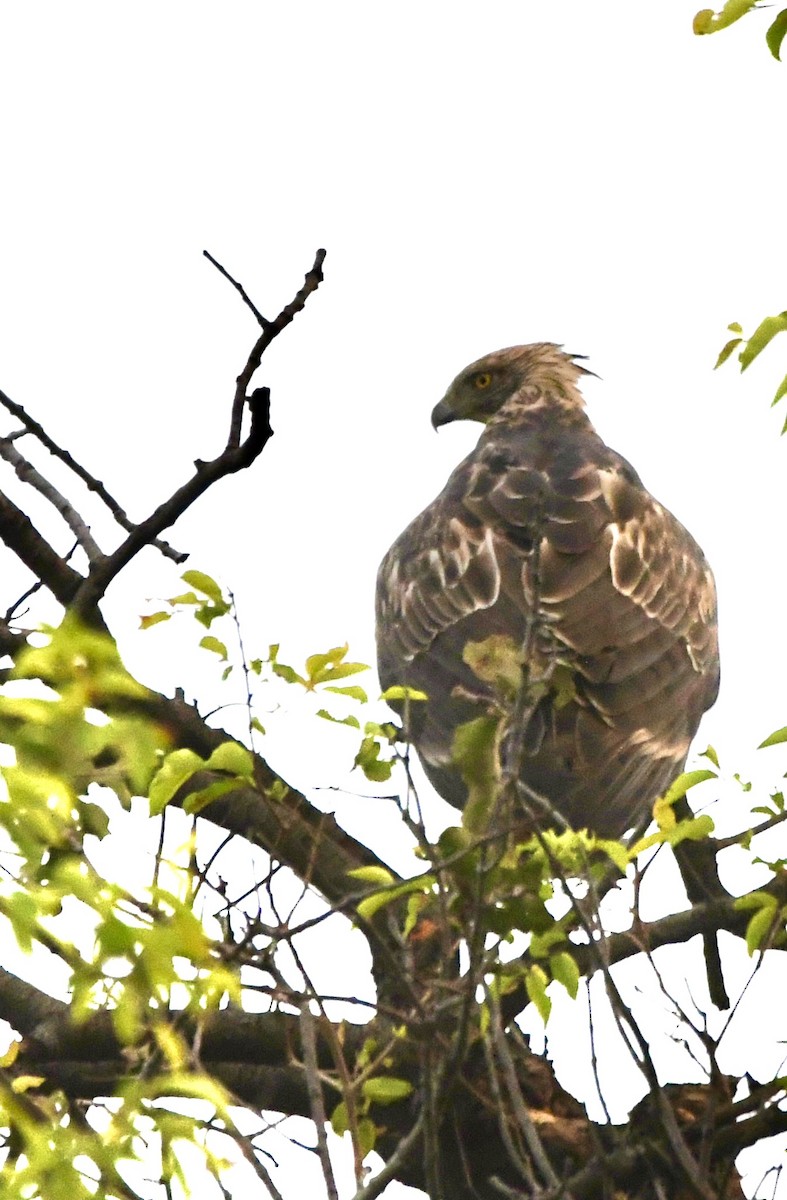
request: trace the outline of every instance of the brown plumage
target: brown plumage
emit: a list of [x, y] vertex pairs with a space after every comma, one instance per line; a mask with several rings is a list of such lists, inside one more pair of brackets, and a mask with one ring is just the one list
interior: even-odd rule
[[498, 350], [461, 371], [432, 415], [435, 426], [466, 417], [486, 425], [476, 447], [453, 472], [442, 492], [398, 537], [380, 565], [377, 588], [378, 663], [382, 685], [405, 684], [427, 693], [427, 703], [409, 706], [414, 718], [409, 733], [434, 788], [453, 805], [464, 806], [466, 787], [451, 757], [456, 727], [489, 709], [495, 687], [481, 680], [462, 658], [466, 645], [500, 634], [529, 649], [527, 667], [532, 679], [558, 663], [572, 680], [568, 696], [549, 690], [539, 703], [521, 706], [519, 779], [546, 799], [573, 827], [617, 837], [641, 821], [682, 768], [702, 714], [716, 699], [719, 676], [715, 588], [712, 574], [699, 546], [676, 518], [650, 495], [629, 463], [603, 443], [587, 417], [577, 384], [586, 369], [555, 345], [544, 343]]

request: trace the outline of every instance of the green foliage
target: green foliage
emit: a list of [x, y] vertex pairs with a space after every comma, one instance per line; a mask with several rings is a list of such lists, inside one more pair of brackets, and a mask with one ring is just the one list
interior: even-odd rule
[[[294, 686], [305, 695], [339, 697], [339, 703], [352, 710], [338, 713], [326, 707], [316, 709], [316, 716], [329, 722], [359, 731], [360, 738], [352, 763], [372, 782], [386, 782], [391, 776], [397, 755], [392, 750], [401, 735], [393, 723], [361, 719], [361, 712], [369, 702], [367, 690], [358, 684], [343, 681], [368, 671], [368, 665], [347, 659], [349, 647], [346, 643], [308, 656], [301, 669], [281, 660], [279, 643], [270, 644], [265, 655], [246, 657], [241, 644], [234, 600], [231, 593], [225, 594], [213, 578], [202, 571], [190, 570], [181, 577], [193, 590], [173, 596], [165, 601], [171, 611], [161, 610], [141, 617], [141, 629], [148, 629], [184, 612], [191, 614], [202, 627], [211, 627], [214, 621], [223, 621], [231, 631], [221, 639], [213, 633], [200, 637], [199, 646], [225, 664], [220, 680], [225, 683], [240, 665], [247, 681], [250, 738], [255, 732], [265, 735], [265, 728], [254, 710], [257, 697], [251, 690], [252, 679], [258, 680], [263, 693], [275, 680]], [[155, 787], [153, 799], [158, 812], [196, 771], [211, 765], [178, 751], [175, 758], [163, 768]], [[228, 781], [220, 781], [191, 797], [189, 811], [195, 812], [234, 785]], [[425, 700], [424, 694], [407, 687], [389, 688], [380, 699], [407, 704]], [[233, 641], [237, 647], [236, 652], [229, 649]]]
[[[787, 311], [776, 315], [764, 318], [749, 338], [745, 339], [742, 335], [742, 327], [737, 323], [729, 324], [728, 329], [736, 335], [726, 343], [720, 352], [715, 365], [716, 368], [726, 362], [737, 348], [741, 347], [737, 355], [741, 371], [745, 371], [778, 334], [787, 331]], [[787, 374], [778, 387], [771, 403], [773, 407], [787, 395]], [[784, 31], [782, 36], [787, 33], [787, 9], [779, 16], [784, 17]], [[780, 432], [787, 433], [787, 418]]]
[[[715, 13], [712, 9], [703, 9], [695, 15], [693, 23], [694, 33], [698, 35], [711, 34], [727, 28], [752, 11], [761, 7], [757, 0], [727, 0], [721, 10]], [[782, 9], [770, 25], [766, 33], [766, 42], [774, 58], [780, 59], [781, 46], [787, 31], [787, 9]]]
[[784, 910], [779, 904], [776, 898], [767, 892], [752, 892], [736, 900], [735, 907], [741, 911], [753, 910], [753, 914], [748, 923], [746, 933], [746, 941], [749, 954], [752, 955], [757, 951], [765, 948], [765, 944], [775, 932], [778, 927], [784, 923]]
[[[71, 1020], [84, 1021], [100, 1009], [107, 1009], [130, 1066], [149, 1064], [138, 1078], [131, 1077], [108, 1113], [102, 1134], [74, 1120], [66, 1100], [56, 1092], [38, 1090], [46, 1080], [23, 1076], [11, 1082], [0, 1072], [0, 1122], [10, 1130], [14, 1149], [0, 1169], [0, 1192], [14, 1200], [72, 1200], [79, 1197], [127, 1197], [133, 1193], [117, 1171], [120, 1164], [149, 1158], [151, 1140], [159, 1146], [162, 1182], [218, 1178], [223, 1162], [204, 1143], [204, 1119], [175, 1110], [167, 1098], [197, 1100], [210, 1108], [212, 1126], [234, 1131], [223, 1089], [192, 1062], [191, 1050], [170, 1023], [172, 1012], [197, 1024], [227, 1001], [240, 1002], [240, 974], [224, 962], [222, 946], [195, 908], [197, 888], [188, 868], [159, 864], [150, 883], [127, 888], [105, 877], [93, 863], [92, 846], [110, 833], [106, 793], [93, 785], [111, 789], [125, 806], [132, 796], [151, 796], [151, 808], [157, 812], [198, 768], [220, 773], [233, 785], [253, 782], [251, 754], [233, 741], [219, 746], [205, 762], [188, 750], [170, 751], [169, 736], [146, 712], [147, 691], [126, 672], [112, 638], [67, 615], [59, 627], [46, 629], [44, 643], [24, 650], [0, 695], [0, 738], [12, 752], [12, 761], [3, 769], [0, 802], [5, 868], [0, 881], [0, 910], [21, 949], [29, 953], [42, 944], [68, 968]], [[80, 930], [79, 948], [64, 930]], [[208, 600], [212, 610], [221, 607], [215, 595]]]
[[501, 729], [502, 717], [498, 715], [480, 717], [459, 726], [455, 733], [452, 756], [454, 763], [458, 766], [468, 790], [468, 797], [464, 812], [463, 821], [468, 829], [477, 833], [485, 829], [500, 790], [499, 740]]

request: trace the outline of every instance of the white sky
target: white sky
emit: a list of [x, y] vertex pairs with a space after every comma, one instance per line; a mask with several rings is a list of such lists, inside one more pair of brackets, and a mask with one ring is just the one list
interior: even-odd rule
[[[777, 437], [784, 416], [767, 408], [787, 363], [778, 341], [746, 376], [710, 370], [732, 319], [750, 332], [762, 316], [785, 308], [784, 157], [778, 130], [787, 77], [763, 44], [769, 14], [754, 14], [720, 36], [697, 40], [690, 29], [699, 0], [650, 5], [621, 0], [470, 3], [99, 3], [0, 6], [0, 385], [102, 478], [135, 516], [142, 517], [188, 475], [193, 459], [214, 457], [223, 443], [234, 379], [256, 334], [251, 316], [200, 253], [208, 247], [243, 283], [267, 316], [292, 297], [319, 246], [328, 248], [325, 284], [265, 359], [258, 381], [272, 386], [275, 437], [251, 472], [224, 482], [183, 519], [171, 539], [237, 592], [248, 643], [257, 650], [281, 640], [287, 661], [349, 639], [353, 657], [373, 661], [373, 585], [377, 561], [399, 530], [437, 491], [479, 432], [467, 425], [432, 434], [428, 414], [458, 369], [489, 349], [544, 338], [586, 355], [600, 377], [584, 389], [598, 429], [700, 540], [716, 572], [721, 599], [723, 688], [699, 738], [719, 747], [729, 768], [777, 779], [785, 758], [752, 759], [752, 748], [784, 723], [783, 553], [787, 443]], [[110, 596], [130, 664], [163, 690], [184, 679], [179, 661], [164, 662], [165, 634], [130, 637], [147, 596], [174, 593], [173, 573], [149, 551]], [[337, 802], [349, 827], [374, 839], [378, 813], [358, 800]], [[319, 763], [310, 782], [329, 783]], [[734, 810], [719, 823], [738, 828]]]

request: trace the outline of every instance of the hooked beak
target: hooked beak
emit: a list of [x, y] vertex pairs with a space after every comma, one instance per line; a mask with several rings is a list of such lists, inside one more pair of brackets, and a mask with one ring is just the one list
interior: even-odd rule
[[431, 416], [431, 422], [435, 430], [457, 419], [456, 414], [445, 398], [434, 407]]

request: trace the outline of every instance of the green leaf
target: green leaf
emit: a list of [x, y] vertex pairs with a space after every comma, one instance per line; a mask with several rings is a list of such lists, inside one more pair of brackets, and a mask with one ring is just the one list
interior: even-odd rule
[[664, 795], [657, 800], [653, 807], [653, 816], [662, 831], [675, 826], [676, 820], [673, 807], [676, 801], [684, 797], [691, 788], [709, 779], [717, 778], [717, 772], [707, 769], [698, 769], [690, 772], [685, 772], [678, 776]]
[[345, 1101], [340, 1101], [336, 1106], [330, 1116], [330, 1123], [334, 1133], [340, 1137], [349, 1131], [350, 1127], [349, 1120], [349, 1112]]
[[550, 956], [550, 969], [553, 979], [561, 983], [572, 999], [577, 998], [580, 976], [579, 969], [571, 954], [566, 951], [561, 951]]
[[251, 719], [251, 728], [263, 735], [265, 735], [266, 731], [264, 727], [256, 716]]
[[297, 673], [291, 666], [271, 660], [272, 670], [276, 676], [282, 678], [288, 683], [297, 683], [307, 687], [307, 680]]
[[381, 867], [371, 865], [369, 866], [353, 869], [347, 872], [348, 876], [363, 882], [384, 886], [390, 885], [396, 882], [394, 875], [389, 871]]
[[676, 826], [662, 830], [663, 840], [674, 847], [687, 840], [699, 841], [711, 835], [715, 828], [712, 818], [706, 814], [680, 821]]
[[384, 1105], [402, 1101], [412, 1094], [413, 1086], [409, 1081], [394, 1077], [377, 1077], [365, 1080], [362, 1085], [362, 1092], [365, 1098], [372, 1103]]
[[253, 781], [254, 766], [252, 756], [247, 748], [234, 741], [226, 741], [216, 748], [205, 763], [206, 768], [223, 771], [238, 777]]
[[266, 797], [276, 802], [283, 802], [289, 794], [290, 788], [282, 779], [276, 778], [265, 790]]
[[732, 322], [727, 327], [729, 331], [738, 334], [742, 334], [742, 326], [736, 322]]
[[787, 741], [787, 726], [777, 730], [766, 738], [764, 741], [759, 744], [758, 748], [765, 748], [774, 745], [783, 743]]
[[787, 34], [787, 8], [781, 11], [777, 16], [766, 32], [766, 42], [773, 56], [780, 61], [780, 54], [782, 42]]
[[620, 842], [612, 839], [597, 839], [596, 844], [597, 848], [606, 854], [623, 875], [625, 875], [630, 859], [630, 850]]
[[238, 786], [238, 780], [224, 778], [215, 781], [206, 787], [188, 795], [183, 804], [184, 812], [194, 815], [198, 814], [216, 799], [223, 795], [236, 790]]
[[727, 0], [720, 12], [716, 13], [710, 9], [702, 10], [695, 15], [693, 23], [693, 30], [695, 34], [702, 35], [714, 33], [731, 25], [749, 12], [757, 4], [758, 0]]
[[761, 946], [770, 933], [776, 916], [777, 905], [774, 899], [771, 904], [764, 904], [759, 910], [754, 913], [747, 926], [746, 933], [746, 943], [749, 954], [753, 955]]
[[485, 829], [499, 786], [500, 772], [498, 738], [500, 725], [500, 716], [483, 716], [460, 725], [455, 732], [452, 750], [452, 760], [457, 765], [468, 788], [468, 798], [463, 815], [463, 825], [473, 833], [480, 833]]
[[342, 687], [330, 686], [325, 687], [325, 691], [349, 697], [365, 704], [369, 700], [366, 691], [358, 685], [351, 685]]
[[778, 333], [787, 331], [787, 312], [783, 312], [775, 316], [766, 317], [760, 324], [748, 340], [747, 344], [740, 354], [741, 370], [744, 371], [765, 348]]
[[188, 570], [182, 574], [181, 578], [186, 584], [202, 593], [217, 604], [224, 605], [224, 598], [221, 589], [215, 580], [205, 573], [197, 570]]
[[771, 404], [772, 407], [776, 405], [787, 393], [787, 374], [779, 386], [776, 392], [773, 400]]
[[376, 1143], [378, 1131], [377, 1127], [373, 1121], [368, 1117], [362, 1117], [357, 1124], [356, 1135], [361, 1156], [363, 1158], [373, 1151]]
[[718, 770], [719, 766], [719, 760], [718, 755], [713, 746], [709, 744], [705, 751], [699, 757], [706, 757]]
[[[369, 922], [378, 911], [405, 896], [409, 896], [415, 893], [422, 896], [431, 891], [435, 881], [431, 874], [423, 874], [393, 887], [387, 887], [384, 891], [375, 892], [361, 900], [358, 904], [356, 910], [360, 918]], [[379, 868], [369, 868], [375, 871]]]
[[173, 607], [180, 605], [199, 605], [201, 602], [194, 592], [188, 592], [170, 598], [166, 601]]
[[159, 815], [167, 804], [179, 790], [184, 783], [205, 766], [204, 760], [190, 749], [178, 749], [167, 755], [161, 767], [151, 782], [149, 793], [150, 815]]
[[353, 763], [362, 770], [367, 779], [374, 782], [385, 782], [390, 778], [394, 764], [393, 760], [380, 759], [381, 749], [380, 745], [372, 736], [366, 736], [363, 740]]
[[152, 627], [157, 624], [169, 620], [172, 614], [163, 611], [159, 611], [151, 614], [140, 616], [140, 629], [145, 630]]
[[341, 718], [335, 716], [325, 709], [319, 709], [316, 715], [321, 718], [331, 722], [341, 724], [355, 728], [360, 730], [360, 723], [357, 717], [351, 715]]
[[462, 655], [463, 660], [480, 680], [491, 684], [503, 694], [510, 697], [516, 694], [522, 682], [522, 648], [510, 635], [494, 634], [480, 642], [468, 641], [463, 648]]
[[551, 1002], [546, 991], [549, 981], [548, 977], [541, 967], [535, 964], [527, 971], [525, 978], [525, 985], [529, 998], [533, 1002], [545, 1025], [549, 1018], [551, 1010]]
[[226, 661], [228, 657], [228, 653], [226, 645], [214, 636], [207, 635], [200, 640], [199, 646], [218, 655], [222, 661]]
[[739, 336], [728, 341], [719, 353], [714, 369], [718, 369], [730, 356], [734, 350], [742, 341]]
[[365, 664], [359, 663], [341, 663], [335, 666], [328, 666], [310, 675], [310, 681], [314, 684], [326, 683], [345, 678], [349, 676], [368, 671], [369, 667]]
[[422, 702], [428, 699], [426, 693], [414, 688], [399, 685], [395, 685], [388, 688], [381, 694], [380, 699], [386, 701], [397, 701]]

